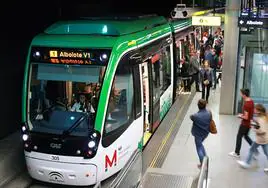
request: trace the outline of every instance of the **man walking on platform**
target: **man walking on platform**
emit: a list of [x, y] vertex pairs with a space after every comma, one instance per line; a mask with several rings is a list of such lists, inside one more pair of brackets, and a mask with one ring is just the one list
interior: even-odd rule
[[193, 122], [193, 124], [191, 132], [194, 137], [196, 148], [197, 153], [200, 161], [200, 164], [198, 164], [198, 168], [201, 168], [203, 160], [206, 155], [206, 151], [203, 145], [203, 141], [206, 139], [209, 134], [210, 130], [210, 123], [212, 116], [210, 112], [206, 109], [206, 104], [207, 104], [206, 100], [202, 99], [201, 98], [198, 102], [198, 107], [199, 111], [196, 113], [191, 115], [190, 118]]
[[236, 146], [235, 151], [234, 151], [228, 154], [231, 156], [238, 158], [240, 157], [240, 152], [242, 141], [242, 137], [244, 137], [249, 144], [250, 146], [252, 143], [252, 141], [248, 134], [249, 134], [250, 128], [251, 127], [250, 123], [253, 116], [254, 110], [254, 104], [253, 100], [249, 97], [250, 92], [249, 89], [240, 89], [240, 93], [243, 99], [244, 104], [243, 105], [242, 114], [239, 114], [238, 117], [241, 118], [241, 122], [237, 135], [236, 142]]
[[199, 87], [199, 74], [200, 64], [199, 64], [197, 55], [195, 51], [191, 51], [190, 53], [191, 57], [190, 55], [189, 73], [191, 76], [190, 87], [195, 81], [196, 91], [197, 92], [201, 92], [200, 88]]

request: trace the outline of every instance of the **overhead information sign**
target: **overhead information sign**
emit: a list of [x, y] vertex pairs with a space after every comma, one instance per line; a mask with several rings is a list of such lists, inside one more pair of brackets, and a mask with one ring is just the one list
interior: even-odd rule
[[219, 16], [192, 16], [192, 25], [199, 26], [221, 26], [221, 17]]
[[238, 26], [241, 27], [247, 27], [262, 28], [268, 28], [268, 19], [266, 18], [253, 18], [243, 17], [239, 17], [238, 20]]

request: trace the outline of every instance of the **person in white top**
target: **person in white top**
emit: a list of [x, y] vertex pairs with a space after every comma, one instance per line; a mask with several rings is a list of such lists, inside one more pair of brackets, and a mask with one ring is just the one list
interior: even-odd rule
[[[246, 161], [238, 161], [239, 165], [244, 168], [249, 168], [254, 154], [259, 146], [262, 146], [264, 153], [266, 156], [268, 161], [268, 115], [267, 115], [265, 107], [261, 104], [256, 104], [255, 106], [254, 113], [255, 113], [257, 117], [253, 119], [251, 124], [256, 135], [256, 141], [252, 144], [247, 157]], [[268, 172], [268, 168], [265, 168], [264, 170], [267, 174]]]
[[85, 94], [81, 93], [83, 94], [80, 94], [79, 99], [79, 101], [74, 104], [71, 109], [71, 111], [80, 112], [88, 112], [90, 111], [91, 113], [95, 113], [95, 111], [91, 104], [86, 101], [86, 97]]

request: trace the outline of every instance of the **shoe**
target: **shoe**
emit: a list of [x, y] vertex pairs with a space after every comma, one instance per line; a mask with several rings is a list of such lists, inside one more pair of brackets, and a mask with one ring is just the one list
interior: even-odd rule
[[243, 161], [237, 161], [238, 163], [241, 167], [246, 169], [250, 167], [251, 166], [247, 163]]
[[268, 168], [264, 168], [264, 172], [268, 174]]
[[229, 155], [230, 156], [237, 158], [240, 158], [240, 154], [239, 156], [238, 154], [234, 152], [230, 152]]
[[203, 164], [199, 164], [197, 165], [198, 169], [201, 169], [202, 165]]

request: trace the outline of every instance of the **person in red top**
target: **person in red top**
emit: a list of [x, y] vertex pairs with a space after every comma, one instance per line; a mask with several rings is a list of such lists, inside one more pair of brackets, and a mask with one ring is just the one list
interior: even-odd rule
[[252, 144], [252, 140], [251, 139], [248, 135], [251, 127], [250, 123], [254, 113], [254, 101], [249, 97], [249, 93], [250, 93], [249, 89], [240, 89], [240, 93], [243, 99], [244, 104], [243, 105], [242, 114], [238, 114], [238, 117], [241, 118], [241, 124], [238, 131], [236, 141], [236, 147], [234, 152], [229, 153], [229, 155], [235, 157], [239, 158], [240, 156], [240, 151], [242, 142], [242, 138], [244, 135], [244, 137], [249, 144], [250, 145]]

